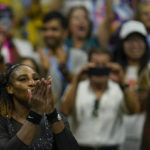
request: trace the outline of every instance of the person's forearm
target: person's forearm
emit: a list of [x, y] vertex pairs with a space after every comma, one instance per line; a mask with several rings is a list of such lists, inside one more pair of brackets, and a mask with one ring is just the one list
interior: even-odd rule
[[112, 1], [111, 0], [107, 0], [105, 1], [106, 3], [106, 18], [110, 24], [114, 19], [115, 15], [114, 14]]
[[54, 134], [58, 134], [62, 132], [63, 131], [65, 126], [63, 122], [64, 121], [59, 121], [52, 124], [52, 129]]
[[62, 4], [64, 0], [53, 0], [50, 6], [49, 7], [50, 12], [51, 11], [55, 11], [60, 9], [62, 6]]
[[125, 99], [125, 103], [128, 110], [128, 113], [131, 114], [138, 113], [140, 111], [140, 107], [137, 96], [136, 97], [135, 93], [127, 88], [124, 89], [124, 94], [125, 98], [123, 99]]
[[29, 146], [31, 142], [35, 133], [36, 127], [36, 125], [27, 121], [26, 121], [19, 131], [17, 132], [16, 136], [12, 137], [9, 141], [3, 142], [3, 145], [0, 145], [0, 149], [3, 150], [27, 150], [28, 148], [28, 144]]
[[73, 78], [73, 74], [71, 74], [71, 73], [67, 71], [64, 75], [65, 79], [66, 77], [67, 82], [71, 83], [71, 82]]
[[111, 0], [107, 0], [105, 1], [106, 7], [106, 15], [103, 21], [102, 21], [100, 26], [99, 29], [98, 39], [101, 46], [105, 48], [108, 48], [109, 44], [109, 41], [112, 33], [111, 32], [111, 25], [114, 19], [114, 14], [113, 9], [112, 2]]
[[109, 23], [109, 27], [107, 21], [105, 18], [104, 20], [100, 26], [99, 30], [98, 39], [98, 40], [100, 44], [103, 48], [108, 48], [109, 44], [110, 34], [110, 25]]
[[74, 108], [75, 103], [76, 93], [78, 85], [78, 77], [75, 77], [73, 80], [72, 85], [71, 83], [71, 87], [68, 92], [63, 101], [62, 106], [62, 113], [65, 115], [69, 115], [72, 111]]
[[35, 133], [35, 131], [37, 127], [38, 126], [28, 121], [27, 120], [18, 132], [17, 131], [17, 136], [24, 144], [29, 145], [30, 145], [31, 142]]
[[46, 57], [41, 49], [38, 49], [37, 51], [39, 54], [40, 60], [45, 71], [48, 72], [49, 68], [50, 68], [50, 64], [47, 57]]
[[16, 150], [28, 150], [28, 146], [23, 143], [21, 142], [23, 141], [19, 141], [21, 140], [17, 138], [19, 137], [15, 136], [12, 138], [7, 142], [0, 143], [1, 145], [0, 146], [0, 150], [13, 150], [11, 149]]
[[73, 136], [71, 132], [68, 128], [65, 127], [63, 131], [58, 134], [54, 134], [55, 141], [57, 149], [60, 150], [79, 150], [79, 147], [77, 142]]
[[[69, 129], [69, 128], [66, 123], [64, 119], [60, 120], [62, 121], [57, 121], [53, 123], [52, 124], [52, 128], [54, 135], [55, 141], [55, 145], [57, 149], [58, 150], [79, 150], [78, 145], [70, 130]], [[51, 124], [50, 120], [49, 123]]]

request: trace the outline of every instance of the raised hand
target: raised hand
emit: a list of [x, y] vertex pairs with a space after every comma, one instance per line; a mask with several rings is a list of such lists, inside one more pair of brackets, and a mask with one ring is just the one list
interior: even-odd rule
[[36, 86], [33, 91], [29, 90], [28, 89], [29, 97], [30, 97], [29, 104], [31, 106], [31, 110], [32, 110], [38, 113], [39, 114], [47, 113], [48, 114], [52, 112], [55, 108], [55, 104], [54, 100], [52, 96], [51, 85], [51, 77], [47, 77], [49, 78], [46, 80], [44, 78], [40, 81], [37, 82]]
[[88, 69], [95, 66], [95, 64], [93, 63], [89, 63], [85, 65], [76, 76], [77, 80], [80, 81], [86, 79], [88, 76], [88, 72], [87, 74]]
[[28, 90], [29, 96], [30, 97], [29, 104], [31, 106], [31, 110], [32, 110], [39, 114], [43, 114], [45, 112], [45, 108], [47, 96], [47, 81], [44, 79], [40, 80], [42, 81], [38, 81], [35, 87], [32, 91], [30, 90]]
[[51, 77], [48, 77], [47, 81], [47, 85], [46, 98], [45, 112], [47, 114], [51, 114], [49, 113], [53, 112], [56, 106], [55, 99], [53, 97], [51, 89], [51, 81], [52, 81]]
[[115, 63], [108, 63], [107, 66], [107, 68], [108, 66], [111, 70], [109, 77], [109, 78], [118, 83], [122, 85], [124, 85], [124, 72], [122, 68], [119, 64]]

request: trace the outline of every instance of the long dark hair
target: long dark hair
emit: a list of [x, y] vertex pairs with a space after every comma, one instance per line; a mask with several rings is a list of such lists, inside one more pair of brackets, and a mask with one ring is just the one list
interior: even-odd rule
[[[124, 71], [125, 71], [128, 65], [128, 62], [126, 54], [125, 55], [123, 44], [124, 42], [128, 37], [126, 39], [118, 41], [118, 45], [117, 45], [115, 50], [114, 51], [114, 61], [118, 63], [123, 67]], [[146, 46], [145, 51], [145, 52], [140, 60], [140, 66], [138, 71], [139, 75], [147, 65], [149, 60], [149, 48], [148, 43], [146, 37], [142, 36], [142, 35], [137, 33], [143, 40]]]
[[11, 65], [7, 68], [5, 73], [1, 74], [0, 75], [0, 115], [6, 118], [10, 118], [12, 113], [13, 108], [13, 104], [12, 95], [8, 93], [7, 88], [8, 85], [11, 84], [10, 78], [13, 71], [20, 66], [22, 65], [20, 64], [14, 64], [16, 65]]
[[6, 80], [6, 76], [4, 74], [0, 74], [0, 115], [6, 118], [10, 118], [12, 111], [13, 103], [12, 98], [10, 94], [8, 94], [7, 89], [7, 84], [8, 84]]

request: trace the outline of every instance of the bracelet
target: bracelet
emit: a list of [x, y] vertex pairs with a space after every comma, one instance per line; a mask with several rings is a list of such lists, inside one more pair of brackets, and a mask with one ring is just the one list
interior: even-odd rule
[[52, 124], [61, 120], [62, 120], [62, 118], [59, 113], [58, 113], [56, 109], [51, 113], [50, 114], [46, 114], [48, 121]]
[[42, 115], [40, 115], [37, 113], [33, 111], [30, 111], [28, 115], [26, 120], [27, 120], [32, 123], [35, 124], [40, 124], [42, 117]]

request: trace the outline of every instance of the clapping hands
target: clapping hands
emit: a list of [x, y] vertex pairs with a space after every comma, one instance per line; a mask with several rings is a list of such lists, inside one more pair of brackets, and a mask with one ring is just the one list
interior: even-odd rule
[[52, 97], [51, 84], [51, 77], [47, 77], [49, 78], [47, 80], [43, 78], [41, 80], [37, 81], [35, 88], [32, 90], [28, 90], [29, 96], [29, 105], [31, 106], [31, 110], [35, 111], [37, 113], [42, 115], [44, 113], [48, 114], [52, 112], [55, 108], [55, 103]]

